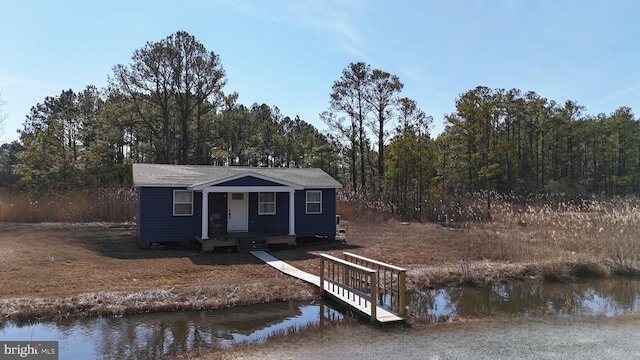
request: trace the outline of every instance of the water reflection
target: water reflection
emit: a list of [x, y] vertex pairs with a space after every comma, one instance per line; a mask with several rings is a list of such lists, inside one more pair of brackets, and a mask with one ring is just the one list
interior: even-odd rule
[[409, 312], [412, 317], [433, 322], [447, 321], [463, 316], [482, 316], [519, 315], [523, 316], [548, 315], [559, 317], [582, 316], [616, 316], [640, 312], [640, 280], [625, 278], [611, 278], [609, 279], [594, 279], [570, 284], [529, 282], [501, 284], [492, 286], [462, 287], [432, 290], [409, 294]]
[[[274, 333], [286, 334], [288, 330], [303, 327], [325, 321], [340, 321], [344, 315], [322, 301], [311, 302], [278, 302], [248, 306], [242, 306], [212, 311], [189, 311], [145, 314], [114, 318], [77, 318], [60, 321], [21, 325], [9, 323], [0, 329], [0, 340], [50, 340], [59, 341], [61, 359], [91, 358], [130, 359], [150, 358], [157, 359], [178, 355], [212, 346], [229, 346], [242, 341], [259, 341]], [[433, 290], [409, 294], [409, 315], [415, 319], [436, 322], [446, 321], [464, 316], [549, 316], [555, 318], [568, 318], [580, 316], [603, 316], [610, 317], [640, 312], [640, 280], [625, 278], [591, 280], [572, 284], [546, 283], [513, 283], [483, 287], [464, 287]]]
[[338, 321], [344, 317], [341, 313], [319, 301], [313, 303], [288, 301], [237, 307], [210, 311], [187, 311], [133, 315], [122, 317], [98, 318], [77, 318], [58, 321], [23, 325], [9, 324], [0, 330], [0, 340], [50, 340], [59, 341], [60, 358], [159, 359], [209, 347], [213, 345], [228, 346], [241, 341], [260, 341], [274, 333], [287, 333], [288, 330], [307, 326], [327, 320]]

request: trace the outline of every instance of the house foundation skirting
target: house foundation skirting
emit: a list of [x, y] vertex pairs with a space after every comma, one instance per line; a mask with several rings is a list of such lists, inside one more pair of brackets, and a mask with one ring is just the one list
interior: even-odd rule
[[253, 240], [263, 240], [267, 246], [274, 245], [296, 245], [296, 236], [286, 235], [271, 235], [249, 234], [245, 234], [245, 236], [233, 236], [237, 234], [226, 236], [226, 234], [216, 238], [204, 239], [197, 235], [196, 238], [202, 245], [202, 251], [212, 251], [216, 248], [226, 247], [227, 248], [233, 247], [238, 248], [241, 243]]

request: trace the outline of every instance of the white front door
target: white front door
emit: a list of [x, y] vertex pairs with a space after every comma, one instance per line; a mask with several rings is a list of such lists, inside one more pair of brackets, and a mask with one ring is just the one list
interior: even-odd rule
[[227, 224], [227, 232], [244, 232], [248, 231], [248, 193], [228, 193], [227, 197], [228, 199]]

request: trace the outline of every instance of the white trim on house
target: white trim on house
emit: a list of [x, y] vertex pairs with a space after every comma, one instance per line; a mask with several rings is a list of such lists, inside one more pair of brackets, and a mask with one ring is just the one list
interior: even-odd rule
[[[227, 193], [227, 232], [248, 232], [249, 228], [249, 193], [242, 192]], [[238, 198], [235, 197], [239, 194]]]
[[[276, 192], [258, 192], [258, 215], [275, 215], [277, 212]], [[272, 200], [268, 201], [262, 199], [262, 194], [273, 196]], [[263, 206], [265, 208], [263, 211]]]
[[248, 170], [247, 172], [212, 181], [202, 182], [204, 183], [193, 184], [190, 188], [197, 190], [201, 190], [209, 186], [215, 186], [215, 185], [248, 177], [253, 177], [258, 179], [272, 182], [286, 186], [291, 187], [297, 190], [301, 190], [304, 188], [302, 186], [284, 181], [255, 173]]
[[201, 239], [204, 240], [209, 239], [209, 226], [208, 219], [209, 215], [208, 196], [209, 193], [238, 193], [242, 192], [247, 193], [272, 192], [289, 192], [289, 224], [288, 235], [295, 235], [295, 188], [287, 186], [208, 186], [199, 191], [193, 188], [193, 190], [202, 193], [202, 211], [201, 234]]
[[[322, 197], [323, 195], [321, 190], [317, 190], [313, 189], [315, 190], [309, 190], [305, 191], [305, 213], [308, 214], [322, 214], [323, 209], [322, 208]], [[309, 201], [309, 194], [312, 193], [319, 193], [320, 199], [319, 197], [319, 201]], [[307, 207], [311, 204], [318, 204], [319, 206], [319, 211], [309, 211], [309, 207]]]
[[[173, 189], [173, 216], [193, 216], [194, 194], [194, 192], [190, 190], [179, 189], [175, 189], [174, 191]], [[178, 201], [177, 196], [175, 196], [179, 193], [189, 193], [190, 195], [190, 201]], [[177, 212], [176, 209], [177, 205], [189, 205], [190, 209], [189, 213], [187, 213]]]
[[[164, 184], [142, 183], [137, 183], [132, 187], [139, 188], [149, 187], [166, 188], [187, 188], [190, 190], [194, 190], [201, 191], [203, 187], [210, 186], [208, 185], [204, 185], [182, 184]], [[271, 181], [276, 182], [285, 186], [289, 186], [293, 187], [297, 190], [303, 190], [306, 188], [301, 186], [293, 184], [290, 185], [279, 180], [268, 180]], [[315, 185], [311, 187], [314, 189], [341, 189], [342, 186], [338, 187], [330, 186], [317, 186]]]
[[241, 192], [286, 192], [297, 189], [287, 186], [211, 186], [203, 189], [198, 189], [189, 187], [186, 189], [197, 191], [202, 191], [206, 190], [210, 193], [218, 193]]

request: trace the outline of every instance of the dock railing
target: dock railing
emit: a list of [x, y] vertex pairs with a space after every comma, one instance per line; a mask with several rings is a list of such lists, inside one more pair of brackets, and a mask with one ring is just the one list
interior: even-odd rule
[[377, 288], [376, 292], [378, 297], [378, 305], [401, 316], [406, 316], [406, 269], [395, 266], [371, 259], [347, 252], [344, 252], [343, 255], [348, 262], [369, 268], [375, 270], [377, 275]]
[[320, 289], [322, 293], [329, 291], [356, 301], [358, 306], [365, 309], [369, 307], [370, 315], [372, 323], [376, 321], [377, 298], [378, 283], [377, 276], [377, 271], [360, 265], [325, 254], [320, 254]]

